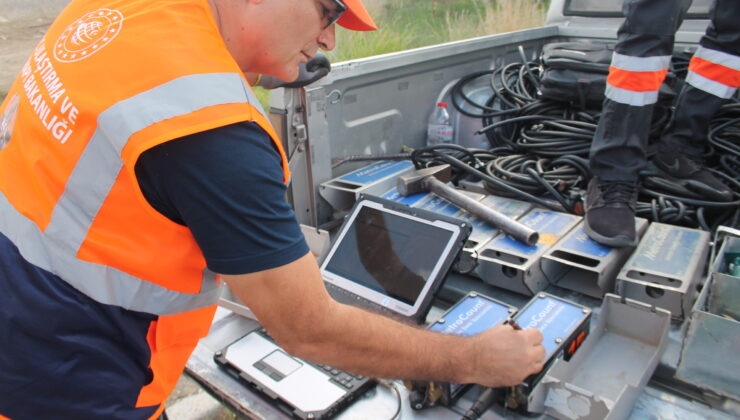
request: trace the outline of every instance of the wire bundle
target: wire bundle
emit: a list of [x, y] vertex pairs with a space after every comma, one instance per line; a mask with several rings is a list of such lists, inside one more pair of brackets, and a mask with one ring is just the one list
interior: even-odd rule
[[[487, 189], [493, 194], [527, 200], [553, 210], [583, 214], [582, 204], [586, 186], [591, 177], [587, 158], [600, 116], [600, 110], [588, 108], [582, 104], [539, 99], [539, 90], [544, 69], [540, 60], [527, 60], [523, 48], [519, 47], [521, 60], [490, 70], [477, 71], [461, 78], [451, 89], [451, 102], [456, 110], [467, 117], [481, 119], [483, 127], [477, 132], [485, 134], [491, 148], [487, 150], [466, 148], [452, 144], [417, 149], [409, 156], [418, 169], [448, 163], [454, 168], [453, 183], [466, 178], [484, 181]], [[711, 151], [707, 157], [707, 168], [734, 190], [736, 199], [731, 202], [713, 202], [653, 172], [645, 172], [636, 214], [653, 221], [677, 224], [711, 230], [720, 224], [737, 225], [740, 218], [740, 103], [736, 99], [723, 107], [713, 120], [708, 137]], [[672, 117], [672, 109], [663, 101], [654, 105], [649, 141], [658, 140]], [[677, 91], [688, 68], [688, 54], [678, 53], [673, 60], [673, 68], [666, 80]], [[482, 85], [488, 89], [485, 99], [473, 100], [471, 92], [479, 92]], [[365, 159], [361, 156], [353, 156], [341, 161]], [[391, 155], [395, 159], [402, 159], [407, 155]]]
[[[521, 61], [509, 64], [497, 69], [472, 73], [460, 79], [451, 89], [451, 101], [457, 111], [469, 117], [482, 119], [483, 127], [478, 132], [486, 135], [491, 147], [507, 146], [518, 152], [550, 157], [570, 154], [587, 157], [600, 115], [599, 110], [590, 109], [572, 103], [538, 99], [539, 78], [543, 71], [541, 63]], [[650, 137], [657, 137], [669, 121], [670, 111], [668, 107], [659, 103], [654, 109]], [[488, 77], [490, 96], [484, 103], [475, 102], [466, 91], [466, 87], [476, 85], [481, 77]], [[465, 109], [465, 105], [477, 111], [472, 112]]]
[[[544, 70], [540, 61], [526, 61], [524, 53], [520, 46], [521, 62], [514, 62], [493, 70], [476, 72], [460, 79], [451, 90], [452, 102], [457, 110], [467, 116], [481, 119], [483, 126], [478, 133], [484, 133], [492, 147], [485, 161], [484, 170], [488, 176], [498, 180], [500, 184], [486, 183], [494, 194], [513, 196], [511, 189], [516, 189], [530, 195], [546, 196], [560, 203], [563, 210], [580, 214], [582, 210], [578, 205], [578, 199], [583, 197], [586, 184], [591, 177], [586, 159], [601, 113], [577, 104], [538, 99], [539, 79]], [[711, 230], [720, 223], [737, 224], [740, 192], [740, 105], [736, 100], [722, 108], [712, 123], [709, 140], [713, 152], [707, 161], [710, 170], [736, 192], [736, 200], [728, 203], [710, 201], [653, 173], [647, 175], [641, 188], [637, 215], [655, 221], [678, 224]], [[660, 101], [654, 108], [649, 140], [658, 140], [672, 116], [672, 109]], [[666, 79], [677, 89], [688, 66], [687, 54], [678, 53], [673, 60], [673, 73]], [[468, 86], [479, 84], [482, 77], [488, 77], [490, 95], [484, 103], [478, 103], [470, 99]], [[476, 111], [464, 110], [463, 105]]]
[[[438, 145], [415, 150], [410, 157], [418, 169], [448, 163], [453, 169], [453, 184], [464, 178], [470, 178], [475, 181], [482, 180], [486, 183], [486, 189], [493, 194], [527, 200], [553, 210], [582, 214], [581, 210], [577, 208], [580, 201], [580, 193], [575, 196], [569, 193], [572, 187], [583, 183], [588, 177], [587, 161], [576, 156], [562, 156], [555, 159], [539, 158], [529, 155], [513, 154], [509, 148], [495, 148], [488, 151], [483, 150], [467, 149], [458, 145]], [[543, 194], [549, 198], [542, 198]]]
[[[730, 175], [736, 178], [740, 172], [738, 164], [740, 157], [740, 102], [735, 101], [722, 106], [715, 117], [712, 121], [708, 137], [709, 142], [713, 149], [715, 155], [720, 156], [720, 162], [723, 168], [731, 171]], [[722, 158], [725, 159], [723, 163]]]

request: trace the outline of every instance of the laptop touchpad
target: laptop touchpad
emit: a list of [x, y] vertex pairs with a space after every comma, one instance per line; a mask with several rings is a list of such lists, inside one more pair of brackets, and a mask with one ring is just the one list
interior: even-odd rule
[[295, 371], [300, 368], [303, 364], [280, 350], [275, 350], [267, 356], [252, 365], [276, 381], [280, 381], [281, 380]]

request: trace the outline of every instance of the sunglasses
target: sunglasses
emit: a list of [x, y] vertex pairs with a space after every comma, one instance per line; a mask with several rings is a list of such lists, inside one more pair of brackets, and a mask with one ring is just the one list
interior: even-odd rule
[[327, 23], [325, 24], [324, 29], [328, 28], [330, 26], [338, 21], [342, 15], [347, 9], [347, 7], [342, 1], [338, 0], [329, 0], [335, 4], [335, 8], [331, 9], [325, 6], [324, 1], [328, 0], [319, 0], [318, 2], [321, 8], [322, 18], [326, 19]]

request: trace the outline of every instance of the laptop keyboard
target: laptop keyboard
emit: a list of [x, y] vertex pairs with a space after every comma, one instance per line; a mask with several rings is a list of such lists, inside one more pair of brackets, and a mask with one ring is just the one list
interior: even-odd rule
[[[348, 372], [334, 368], [330, 366], [311, 362], [303, 360], [304, 361], [325, 372], [329, 377], [331, 381], [348, 390], [352, 390], [367, 384], [369, 378], [365, 376], [361, 375], [352, 374]], [[273, 338], [269, 334], [266, 329], [262, 328], [258, 332], [265, 338], [277, 344]]]

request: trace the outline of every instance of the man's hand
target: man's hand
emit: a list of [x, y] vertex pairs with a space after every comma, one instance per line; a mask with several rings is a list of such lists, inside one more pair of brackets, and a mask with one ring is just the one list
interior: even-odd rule
[[474, 337], [476, 352], [475, 362], [470, 365], [473, 370], [471, 382], [493, 387], [512, 386], [519, 384], [528, 376], [540, 371], [543, 367], [545, 352], [542, 334], [536, 329], [516, 330], [508, 325], [502, 325], [490, 329]]

